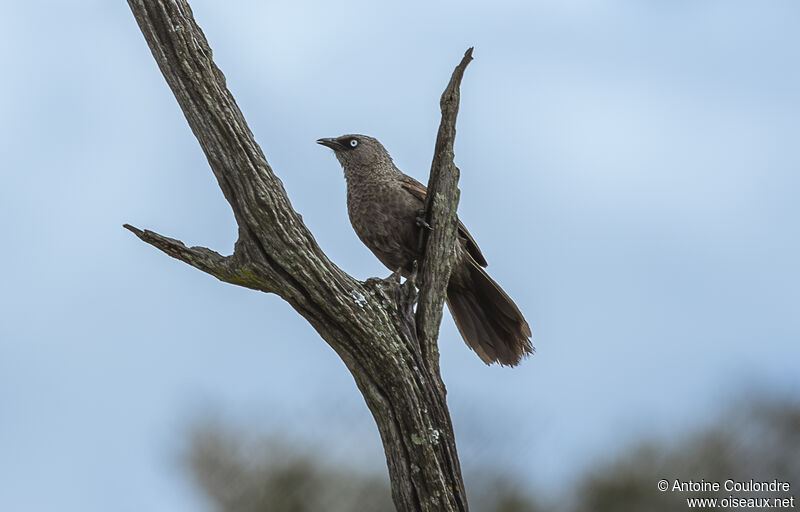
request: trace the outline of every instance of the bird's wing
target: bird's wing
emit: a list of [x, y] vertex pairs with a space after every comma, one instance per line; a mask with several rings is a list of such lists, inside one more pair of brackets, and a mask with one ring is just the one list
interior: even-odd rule
[[[487, 263], [477, 244], [462, 222], [458, 219], [458, 233], [461, 238], [465, 240], [465, 244], [467, 251], [478, 264], [482, 267], [486, 267]], [[426, 187], [418, 181], [410, 176], [404, 175], [402, 182], [402, 186], [412, 194], [424, 203], [426, 196]]]

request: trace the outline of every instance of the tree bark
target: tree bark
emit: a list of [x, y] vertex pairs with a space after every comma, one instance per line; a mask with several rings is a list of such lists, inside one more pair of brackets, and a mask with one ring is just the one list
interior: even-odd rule
[[415, 316], [413, 306], [417, 296], [414, 279], [401, 283], [398, 275], [361, 282], [346, 274], [328, 259], [292, 207], [280, 180], [273, 172], [225, 84], [225, 77], [212, 61], [212, 52], [186, 0], [127, 0], [152, 53], [205, 154], [239, 226], [239, 236], [232, 255], [224, 256], [204, 247], [187, 247], [180, 241], [125, 224], [140, 239], [170, 255], [225, 282], [279, 295], [307, 320], [345, 362], [377, 423], [389, 468], [393, 499], [398, 511], [468, 511], [450, 415], [439, 370], [437, 336], [455, 247], [458, 170], [452, 160], [460, 81], [473, 53], [471, 47], [455, 70], [441, 100], [442, 119], [435, 147], [426, 203], [426, 216], [433, 229], [421, 242], [426, 255], [419, 274], [419, 302]]

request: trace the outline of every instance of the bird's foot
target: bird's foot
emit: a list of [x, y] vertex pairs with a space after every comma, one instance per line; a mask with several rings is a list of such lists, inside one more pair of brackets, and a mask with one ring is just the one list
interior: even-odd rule
[[414, 285], [416, 286], [416, 281], [418, 273], [419, 265], [417, 260], [414, 260], [412, 266], [412, 270], [407, 278], [407, 281], [409, 281]]
[[416, 225], [421, 228], [424, 228], [430, 231], [433, 228], [426, 222], [425, 217], [425, 211], [421, 210], [416, 218]]
[[398, 302], [402, 304], [406, 304], [408, 306], [408, 310], [409, 315], [413, 315], [413, 306], [416, 302], [417, 298], [417, 291], [416, 282], [418, 271], [418, 265], [417, 260], [414, 260], [411, 271], [408, 275], [404, 283], [400, 287], [402, 298]]
[[399, 284], [401, 280], [402, 270], [400, 267], [393, 272], [385, 279], [388, 281], [393, 281]]

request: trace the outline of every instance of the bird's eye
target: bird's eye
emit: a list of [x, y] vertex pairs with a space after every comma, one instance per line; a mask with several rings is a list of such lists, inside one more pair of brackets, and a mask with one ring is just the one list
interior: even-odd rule
[[353, 148], [355, 148], [358, 144], [358, 140], [356, 139], [351, 139], [349, 142], [350, 146]]

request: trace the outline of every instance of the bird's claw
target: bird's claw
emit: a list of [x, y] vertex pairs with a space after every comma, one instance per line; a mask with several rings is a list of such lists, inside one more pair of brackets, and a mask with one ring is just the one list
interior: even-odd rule
[[430, 231], [433, 228], [426, 221], [424, 217], [424, 211], [423, 213], [416, 217], [416, 225], [421, 228], [424, 228]]
[[401, 279], [400, 280], [402, 273], [402, 268], [398, 268], [393, 272], [386, 278], [387, 281], [390, 280], [395, 282], [399, 284]]
[[418, 274], [419, 266], [418, 260], [414, 259], [412, 266], [412, 269], [407, 279], [411, 281], [411, 282], [415, 284], [416, 283], [416, 279]]

